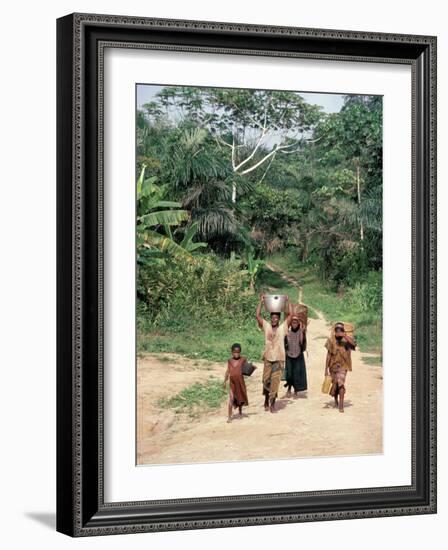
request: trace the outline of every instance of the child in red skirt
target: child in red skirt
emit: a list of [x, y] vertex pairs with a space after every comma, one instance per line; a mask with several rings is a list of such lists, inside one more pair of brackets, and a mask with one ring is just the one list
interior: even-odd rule
[[232, 357], [228, 361], [224, 381], [224, 387], [226, 387], [227, 380], [229, 380], [229, 390], [228, 415], [227, 422], [232, 422], [232, 408], [238, 408], [239, 412], [239, 418], [242, 418], [242, 407], [248, 405], [247, 391], [243, 375], [242, 368], [246, 361], [246, 358], [241, 356], [241, 345], [236, 343], [231, 346]]

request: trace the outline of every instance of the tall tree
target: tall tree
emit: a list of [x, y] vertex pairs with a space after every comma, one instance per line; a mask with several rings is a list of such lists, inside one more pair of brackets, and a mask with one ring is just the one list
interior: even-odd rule
[[353, 188], [358, 206], [358, 223], [360, 240], [364, 242], [365, 232], [362, 203], [364, 191], [368, 191], [381, 184], [382, 168], [382, 99], [378, 96], [355, 96], [345, 96], [344, 104], [340, 112], [326, 117], [318, 126], [316, 131], [324, 161], [328, 164], [335, 160], [341, 165], [342, 161], [353, 174]]
[[[228, 151], [228, 157], [234, 174], [245, 175], [264, 167], [263, 179], [278, 153], [289, 154], [300, 151], [303, 143], [321, 116], [321, 108], [315, 105], [310, 105], [297, 92], [262, 90], [177, 87], [169, 87], [162, 90], [157, 94], [155, 100], [143, 106], [149, 118], [154, 119], [165, 115], [176, 121], [186, 118], [193, 121], [200, 127], [208, 129], [220, 145]], [[237, 179], [233, 180], [232, 187], [232, 202], [235, 203], [237, 198]]]

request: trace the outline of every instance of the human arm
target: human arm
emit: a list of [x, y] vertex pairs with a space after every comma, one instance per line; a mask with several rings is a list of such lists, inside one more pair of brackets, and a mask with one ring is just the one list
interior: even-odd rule
[[227, 366], [224, 379], [223, 383], [224, 389], [226, 386], [226, 384], [229, 377], [229, 369], [228, 364]]
[[350, 336], [349, 337], [345, 331], [343, 336], [344, 338], [344, 339], [351, 349], [355, 350], [356, 348], [356, 343]]
[[325, 371], [325, 376], [328, 376], [329, 374], [330, 358], [331, 356], [329, 351], [328, 350], [326, 358]]
[[258, 303], [256, 311], [256, 317], [258, 324], [260, 328], [263, 328], [263, 318], [261, 314], [261, 310], [262, 306], [264, 303], [264, 294], [261, 294], [260, 297], [259, 303]]
[[306, 327], [301, 322], [300, 327], [301, 334], [300, 337], [300, 343], [302, 351], [302, 352], [306, 351], [307, 344]]
[[332, 349], [331, 340], [332, 339], [328, 338], [325, 344], [325, 348], [327, 349], [326, 363], [325, 366], [325, 376], [327, 376], [329, 375], [329, 371], [331, 359], [331, 351]]
[[291, 323], [292, 315], [292, 306], [288, 296], [286, 296], [286, 303], [288, 308], [287, 310], [287, 314], [285, 320], [286, 326], [289, 327]]

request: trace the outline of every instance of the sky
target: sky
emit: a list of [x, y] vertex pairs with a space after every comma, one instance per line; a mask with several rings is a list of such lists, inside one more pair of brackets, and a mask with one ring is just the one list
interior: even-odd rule
[[[339, 94], [302, 92], [298, 91], [298, 92], [307, 102], [322, 106], [324, 112], [329, 113], [339, 112], [343, 104], [343, 97], [345, 96]], [[140, 108], [144, 104], [152, 100], [155, 94], [165, 86], [148, 84], [139, 84], [137, 87], [137, 108]]]

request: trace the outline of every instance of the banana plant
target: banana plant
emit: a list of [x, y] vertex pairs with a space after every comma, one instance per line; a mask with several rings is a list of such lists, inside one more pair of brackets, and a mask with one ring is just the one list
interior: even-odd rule
[[255, 282], [261, 268], [265, 263], [263, 260], [255, 258], [253, 250], [250, 246], [246, 250], [246, 271], [249, 276], [249, 288], [254, 291], [255, 287]]
[[[137, 181], [137, 230], [138, 262], [143, 263], [150, 263], [155, 259], [163, 257], [167, 255], [190, 262], [194, 261], [191, 251], [176, 243], [173, 238], [171, 227], [176, 226], [189, 219], [188, 211], [182, 210], [180, 202], [163, 200], [162, 198], [165, 193], [165, 186], [157, 185], [155, 177], [145, 178], [146, 165], [143, 165], [140, 175]], [[165, 230], [165, 234], [160, 232], [161, 227]]]
[[179, 245], [186, 250], [191, 253], [195, 252], [197, 249], [207, 247], [207, 242], [192, 242], [198, 230], [199, 223], [195, 222], [190, 225], [190, 226], [186, 231], [183, 239]]

